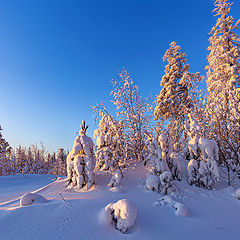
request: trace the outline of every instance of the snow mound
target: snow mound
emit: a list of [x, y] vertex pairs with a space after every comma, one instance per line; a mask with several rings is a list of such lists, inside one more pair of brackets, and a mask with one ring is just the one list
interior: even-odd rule
[[154, 191], [158, 191], [159, 189], [160, 180], [158, 176], [154, 175], [148, 175], [146, 179], [146, 186], [149, 190]]
[[171, 207], [175, 209], [175, 215], [180, 216], [190, 216], [189, 210], [184, 204], [174, 200], [170, 197], [168, 196], [163, 197], [160, 201], [162, 203], [160, 204]]
[[240, 188], [238, 188], [235, 192], [235, 197], [240, 200]]
[[23, 195], [20, 199], [20, 206], [24, 206], [31, 205], [37, 203], [44, 203], [48, 202], [48, 200], [44, 198], [44, 197], [39, 194], [35, 193], [27, 193]]
[[118, 171], [116, 171], [113, 175], [108, 185], [110, 188], [118, 188], [120, 187], [121, 179], [122, 181], [122, 176], [120, 172]]
[[105, 209], [110, 220], [112, 224], [114, 224], [116, 229], [122, 232], [122, 233], [126, 233], [130, 227], [131, 228], [134, 224], [136, 219], [137, 213], [137, 209], [135, 203], [132, 202], [132, 201], [125, 199], [121, 199], [115, 203], [111, 203], [106, 206]]

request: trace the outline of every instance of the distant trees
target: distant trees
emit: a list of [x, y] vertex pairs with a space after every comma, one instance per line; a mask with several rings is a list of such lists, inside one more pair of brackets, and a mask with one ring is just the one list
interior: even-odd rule
[[57, 159], [55, 156], [55, 153], [51, 154], [47, 152], [43, 144], [41, 142], [40, 148], [34, 144], [30, 147], [26, 147], [20, 146], [15, 149], [10, 148], [6, 140], [2, 138], [2, 135], [0, 135], [0, 147], [1, 151], [0, 156], [0, 175], [21, 174], [43, 174], [62, 175], [66, 176], [66, 154], [63, 148], [58, 149]]
[[11, 150], [11, 149], [8, 143], [3, 137], [1, 131], [3, 130], [0, 124], [0, 175], [7, 175], [9, 173], [9, 169], [10, 161], [9, 156], [8, 156]]

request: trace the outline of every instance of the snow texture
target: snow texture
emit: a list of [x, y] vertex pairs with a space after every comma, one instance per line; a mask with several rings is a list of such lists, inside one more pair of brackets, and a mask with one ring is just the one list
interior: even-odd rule
[[34, 204], [39, 203], [44, 203], [48, 202], [48, 200], [44, 198], [44, 197], [39, 194], [35, 193], [27, 193], [23, 195], [20, 199], [20, 206], [25, 206]]
[[130, 227], [131, 228], [134, 224], [137, 216], [137, 209], [136, 205], [132, 201], [125, 199], [121, 199], [115, 203], [111, 203], [106, 206], [105, 209], [108, 214], [109, 218], [111, 218], [111, 222], [115, 225], [116, 229], [122, 232], [122, 233], [126, 233]]

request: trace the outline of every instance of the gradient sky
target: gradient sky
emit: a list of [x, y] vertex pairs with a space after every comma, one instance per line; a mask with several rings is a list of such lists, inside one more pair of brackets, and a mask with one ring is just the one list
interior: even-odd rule
[[[74, 132], [79, 130], [79, 125], [84, 118], [89, 126], [89, 133], [91, 137], [96, 126], [92, 117], [91, 105], [102, 102], [109, 106], [111, 98], [109, 94], [112, 89], [111, 82], [124, 67], [128, 70], [144, 97], [158, 94], [160, 90], [160, 80], [164, 73], [164, 65], [162, 58], [171, 41], [176, 41], [187, 55], [190, 71], [205, 74], [204, 68], [206, 61], [208, 42], [208, 33], [217, 20], [211, 12], [214, 8], [212, 0], [193, 1], [189, 0], [173, 0], [169, 1], [135, 0], [86, 1], [40, 0], [0, 1], [0, 123], [3, 129], [2, 134], [13, 147], [20, 145], [27, 146], [42, 141], [50, 152], [60, 147], [71, 148], [74, 137]], [[231, 13], [236, 21], [240, 16], [240, 0], [234, 0]]]

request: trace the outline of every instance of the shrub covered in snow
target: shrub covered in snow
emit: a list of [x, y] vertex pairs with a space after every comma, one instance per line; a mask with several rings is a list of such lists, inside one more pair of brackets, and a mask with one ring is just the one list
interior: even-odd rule
[[186, 124], [186, 128], [188, 132], [189, 138], [188, 147], [191, 159], [188, 164], [188, 178], [189, 184], [193, 184], [197, 186], [204, 187], [210, 189], [214, 187], [220, 180], [219, 172], [217, 164], [219, 158], [218, 155], [218, 148], [216, 142], [212, 140], [206, 138], [200, 137], [200, 127], [197, 121], [193, 120], [190, 114], [189, 115], [190, 124]]
[[[102, 117], [99, 123], [98, 128], [94, 132], [94, 138], [96, 138], [96, 144], [97, 142], [96, 151], [96, 155], [97, 161], [96, 166], [98, 170], [108, 171], [113, 174], [112, 181], [114, 180], [116, 171], [121, 174], [121, 178], [123, 176], [121, 167], [125, 164], [125, 156], [126, 154], [124, 150], [123, 127], [121, 122], [116, 120], [110, 115], [109, 115], [104, 106], [101, 106], [99, 114]], [[113, 181], [108, 184], [113, 185]]]
[[23, 195], [20, 199], [20, 206], [25, 206], [34, 204], [39, 203], [44, 203], [48, 202], [48, 200], [44, 198], [44, 197], [39, 194], [35, 193], [27, 193]]
[[149, 190], [158, 192], [159, 190], [160, 181], [159, 176], [153, 175], [148, 175], [146, 179], [146, 186]]
[[118, 171], [116, 171], [112, 176], [112, 177], [108, 185], [110, 188], [119, 188], [120, 186], [120, 185], [122, 178], [122, 174]]
[[170, 170], [169, 169], [166, 159], [167, 158], [162, 158], [162, 151], [158, 143], [157, 139], [153, 136], [149, 134], [147, 134], [146, 146], [147, 146], [149, 154], [145, 162], [150, 161], [151, 165], [150, 169], [149, 171], [151, 175], [154, 175], [159, 176], [162, 172]]
[[162, 205], [165, 205], [171, 207], [175, 209], [175, 214], [178, 216], [190, 216], [189, 210], [184, 204], [174, 200], [170, 197], [168, 196], [164, 196], [160, 201]]
[[177, 143], [174, 144], [174, 146], [171, 146], [171, 143], [170, 138], [168, 133], [167, 132], [163, 134], [162, 133], [159, 137], [159, 140], [162, 151], [162, 159], [167, 163], [168, 167], [172, 174], [172, 178], [174, 179], [181, 180], [181, 166], [179, 158], [179, 144]]
[[112, 224], [114, 224], [115, 228], [120, 231], [124, 233], [126, 233], [130, 227], [131, 228], [134, 224], [137, 216], [137, 209], [135, 203], [134, 203], [131, 201], [126, 199], [122, 199], [114, 203], [112, 203], [108, 204], [105, 208], [106, 213], [107, 211], [108, 216], [111, 220]]
[[240, 200], [240, 188], [238, 188], [235, 192], [235, 197]]
[[161, 173], [159, 177], [160, 181], [160, 190], [162, 194], [168, 194], [175, 190], [174, 189], [172, 181], [172, 173], [169, 171], [163, 171], [165, 172]]
[[83, 121], [81, 126], [81, 130], [79, 131], [79, 135], [76, 136], [72, 150], [68, 155], [67, 158], [67, 167], [68, 181], [68, 185], [71, 187], [75, 186], [79, 189], [81, 189], [86, 185], [88, 189], [89, 188], [93, 185], [94, 181], [94, 175], [93, 171], [96, 163], [94, 152], [93, 150], [94, 144], [91, 138], [86, 135], [86, 131], [88, 127], [85, 126], [85, 121]]

